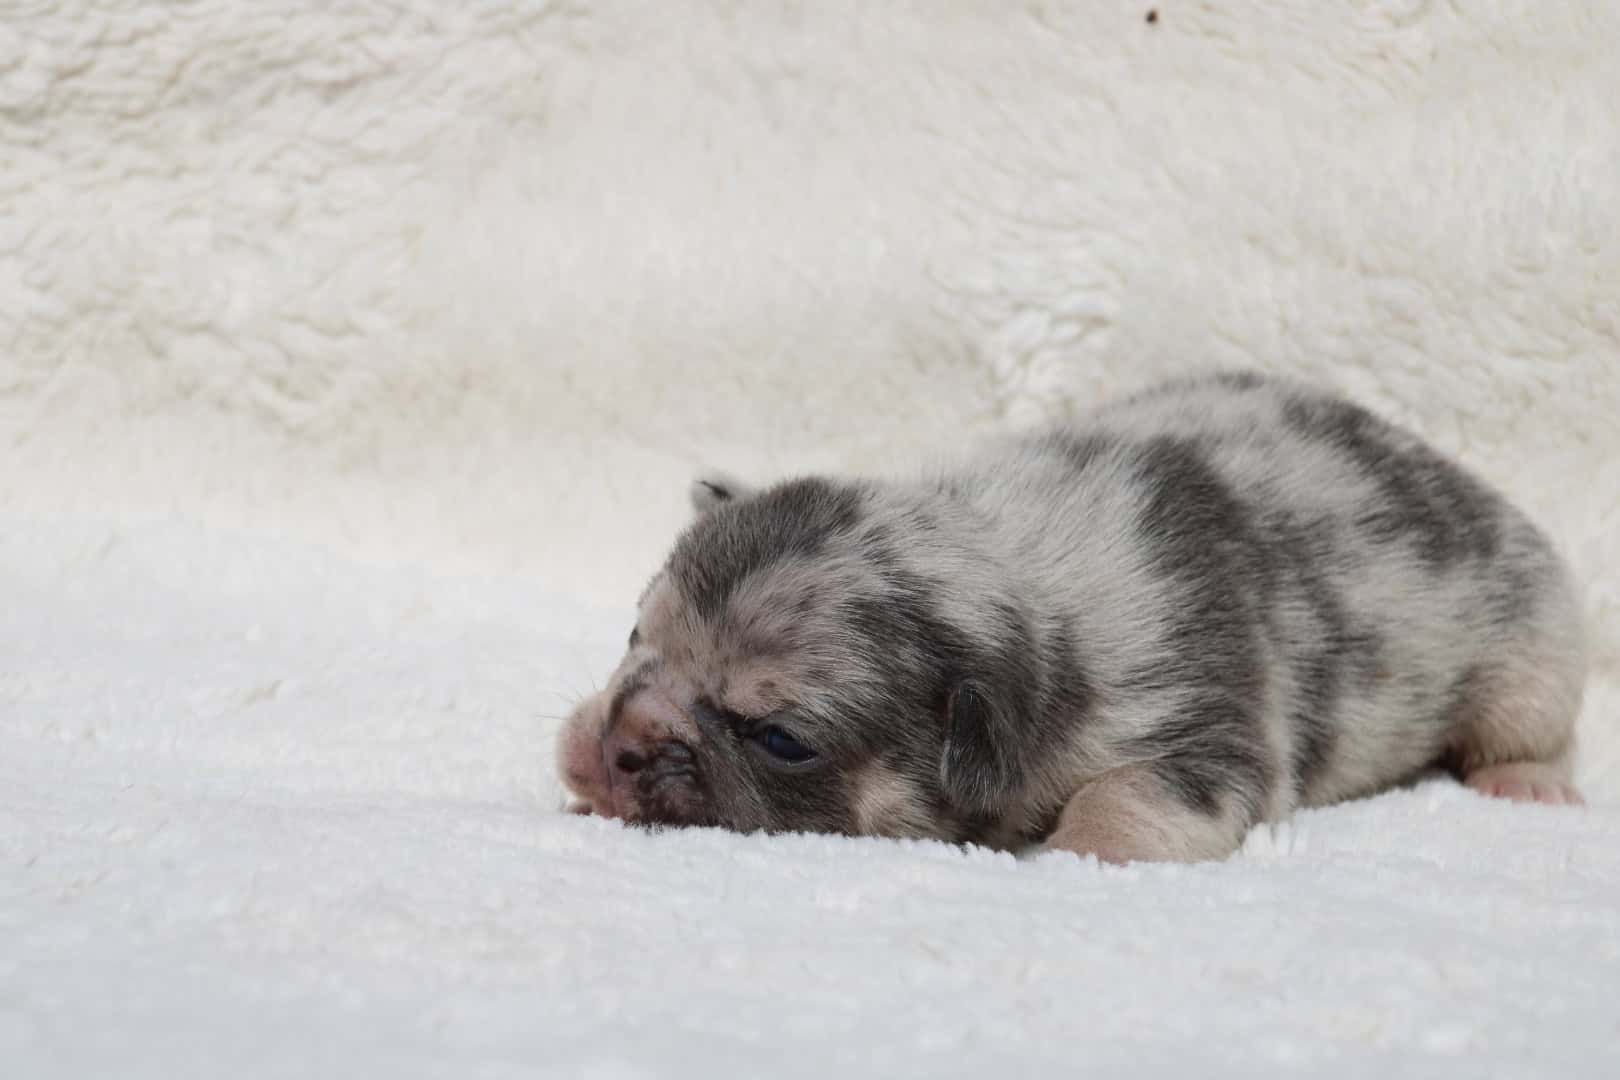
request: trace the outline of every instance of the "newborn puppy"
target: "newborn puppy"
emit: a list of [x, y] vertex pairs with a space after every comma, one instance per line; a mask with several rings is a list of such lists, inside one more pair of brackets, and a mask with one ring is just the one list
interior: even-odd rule
[[1554, 804], [1580, 801], [1565, 772], [1585, 671], [1580, 621], [1565, 568], [1544, 536], [1498, 494], [1415, 438], [1350, 403], [1290, 382], [1242, 374], [1182, 380], [1104, 407], [1078, 422], [992, 447], [958, 470], [899, 480], [795, 479], [752, 493], [718, 478], [694, 486], [697, 516], [643, 596], [626, 654], [605, 690], [578, 706], [561, 734], [560, 767], [582, 810], [640, 823], [935, 838], [1009, 848], [1040, 844], [1115, 860], [1207, 860], [1230, 855], [1254, 823], [1378, 791], [1442, 764], [1485, 793]]

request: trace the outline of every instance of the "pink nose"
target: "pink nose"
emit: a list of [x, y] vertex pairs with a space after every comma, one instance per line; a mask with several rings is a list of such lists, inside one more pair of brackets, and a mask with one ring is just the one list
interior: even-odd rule
[[622, 704], [600, 736], [601, 768], [608, 783], [613, 816], [627, 820], [689, 825], [710, 818], [699, 779], [699, 765], [693, 742], [694, 734], [690, 721], [666, 695], [654, 690], [637, 693]]
[[660, 743], [667, 743], [671, 734], [675, 717], [672, 706], [657, 693], [642, 690], [623, 703], [617, 715], [612, 717], [602, 737], [602, 754], [603, 764], [611, 782], [616, 782], [645, 768], [658, 755]]
[[604, 735], [602, 749], [604, 763], [610, 774], [635, 774], [647, 765], [651, 757], [651, 746], [636, 726], [622, 721]]

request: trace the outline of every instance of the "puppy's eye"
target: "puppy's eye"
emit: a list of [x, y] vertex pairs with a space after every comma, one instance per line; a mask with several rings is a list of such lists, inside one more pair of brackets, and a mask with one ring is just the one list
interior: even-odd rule
[[758, 730], [753, 736], [765, 750], [775, 758], [791, 764], [799, 764], [809, 761], [817, 756], [816, 752], [777, 726], [769, 725]]
[[639, 645], [641, 638], [639, 631], [639, 627], [634, 627], [630, 633], [628, 639], [627, 648], [634, 649]]

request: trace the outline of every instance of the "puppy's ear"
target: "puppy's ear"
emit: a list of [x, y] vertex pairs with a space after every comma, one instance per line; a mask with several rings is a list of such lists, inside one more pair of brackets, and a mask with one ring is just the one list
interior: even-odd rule
[[1004, 704], [994, 700], [985, 684], [973, 678], [964, 678], [953, 687], [947, 699], [944, 744], [939, 773], [945, 797], [960, 810], [971, 815], [991, 816], [1003, 809], [1016, 794], [1023, 779], [1014, 726]]
[[714, 471], [702, 473], [689, 487], [689, 498], [695, 514], [700, 517], [725, 504], [748, 496], [753, 491], [728, 474]]

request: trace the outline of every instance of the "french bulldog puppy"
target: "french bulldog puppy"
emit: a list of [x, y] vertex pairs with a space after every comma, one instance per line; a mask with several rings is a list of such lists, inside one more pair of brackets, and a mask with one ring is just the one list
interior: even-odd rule
[[1343, 399], [1279, 378], [1226, 374], [1185, 379], [1110, 404], [1075, 422], [987, 447], [964, 466], [900, 479], [799, 478], [752, 491], [720, 476], [693, 485], [697, 515], [643, 595], [625, 656], [603, 691], [579, 704], [560, 735], [559, 766], [580, 810], [646, 824], [935, 838], [1014, 849], [1040, 844], [1116, 861], [1221, 859], [1236, 850], [1249, 827], [1310, 807], [1372, 794], [1442, 765], [1485, 794], [1550, 803], [1580, 802], [1566, 771], [1586, 673], [1580, 617], [1566, 568], [1544, 535], [1499, 494], [1416, 438]]

